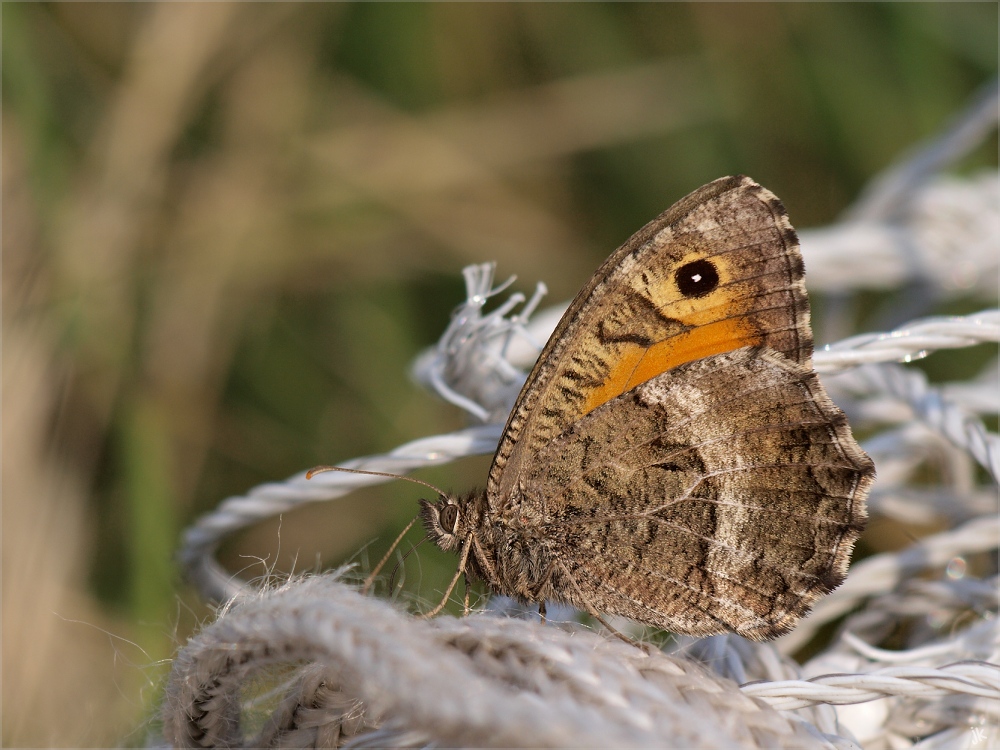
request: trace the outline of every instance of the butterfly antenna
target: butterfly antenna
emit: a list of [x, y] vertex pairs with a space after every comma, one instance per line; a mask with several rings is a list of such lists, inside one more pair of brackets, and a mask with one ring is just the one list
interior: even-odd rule
[[377, 476], [402, 480], [422, 485], [434, 491], [439, 495], [443, 497], [447, 497], [447, 493], [435, 486], [422, 480], [406, 476], [383, 472], [347, 468], [335, 466], [318, 466], [306, 472], [305, 478], [310, 479], [317, 474], [334, 471], [366, 475]]
[[400, 568], [405, 562], [406, 559], [425, 541], [429, 538], [425, 536], [408, 550], [396, 564], [391, 574], [388, 587], [390, 591], [393, 589], [396, 575]]
[[428, 619], [438, 614], [445, 606], [460, 577], [464, 574], [468, 558], [472, 547], [473, 539], [473, 534], [470, 534], [466, 539], [459, 565], [454, 576], [448, 586], [440, 603], [431, 611], [420, 615], [421, 619]]

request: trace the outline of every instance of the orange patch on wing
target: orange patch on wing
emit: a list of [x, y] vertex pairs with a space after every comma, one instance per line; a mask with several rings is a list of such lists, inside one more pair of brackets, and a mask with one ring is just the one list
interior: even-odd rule
[[638, 385], [680, 365], [710, 356], [761, 343], [762, 339], [759, 333], [744, 321], [737, 319], [728, 319], [699, 326], [687, 332], [662, 341], [644, 349], [637, 345], [631, 345], [625, 350], [624, 355], [610, 370], [604, 383], [589, 394], [584, 407], [585, 414]]
[[584, 407], [583, 414], [588, 413], [604, 403], [614, 398], [627, 390], [627, 384], [639, 363], [643, 360], [648, 350], [632, 343], [627, 347], [621, 360], [613, 365], [606, 379], [603, 383], [588, 394]]

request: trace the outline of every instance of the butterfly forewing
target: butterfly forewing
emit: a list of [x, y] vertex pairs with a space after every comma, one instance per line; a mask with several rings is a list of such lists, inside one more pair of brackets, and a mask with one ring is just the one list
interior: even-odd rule
[[807, 366], [812, 356], [807, 304], [797, 240], [778, 199], [747, 177], [721, 178], [696, 191], [640, 230], [607, 260], [573, 302], [538, 359], [511, 414], [491, 469], [487, 488], [490, 505], [497, 513], [516, 514], [519, 501], [517, 485], [522, 469], [544, 445], [590, 411], [647, 380], [684, 363], [746, 346], [763, 345]]

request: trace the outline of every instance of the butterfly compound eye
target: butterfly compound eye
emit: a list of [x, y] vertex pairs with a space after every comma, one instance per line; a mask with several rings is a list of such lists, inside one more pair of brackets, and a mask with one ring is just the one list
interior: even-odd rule
[[457, 525], [458, 515], [458, 506], [451, 504], [446, 504], [441, 510], [439, 516], [439, 521], [443, 530], [449, 533], [453, 534]]
[[704, 296], [716, 289], [719, 283], [718, 271], [713, 263], [704, 259], [699, 259], [686, 264], [675, 272], [675, 281], [680, 292], [685, 296], [691, 298], [696, 298]]

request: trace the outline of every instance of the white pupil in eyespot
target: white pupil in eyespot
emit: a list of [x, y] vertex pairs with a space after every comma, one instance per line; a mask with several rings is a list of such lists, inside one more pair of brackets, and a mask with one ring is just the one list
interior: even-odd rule
[[692, 281], [697, 282], [695, 283], [700, 282], [702, 278], [701, 274], [696, 274], [692, 276]]

